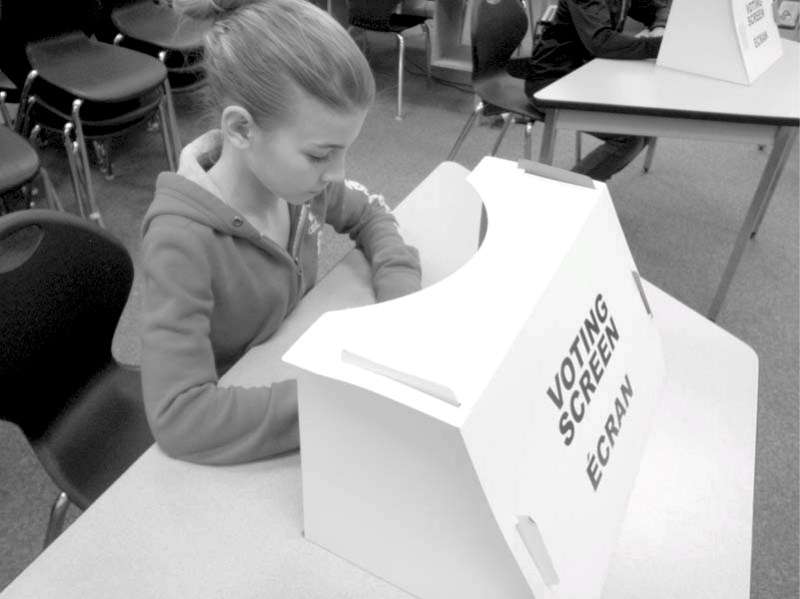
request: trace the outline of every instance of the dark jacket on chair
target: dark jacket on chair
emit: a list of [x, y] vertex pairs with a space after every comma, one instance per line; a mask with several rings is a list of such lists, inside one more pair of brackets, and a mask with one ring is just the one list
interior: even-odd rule
[[559, 0], [554, 19], [543, 31], [541, 40], [534, 48], [531, 58], [523, 66], [517, 64], [515, 76], [523, 76], [526, 80], [526, 93], [530, 96], [543, 87], [578, 68], [593, 58], [636, 59], [656, 58], [662, 38], [639, 37], [623, 32], [625, 18], [630, 17], [650, 28], [665, 26], [669, 10], [667, 0]]

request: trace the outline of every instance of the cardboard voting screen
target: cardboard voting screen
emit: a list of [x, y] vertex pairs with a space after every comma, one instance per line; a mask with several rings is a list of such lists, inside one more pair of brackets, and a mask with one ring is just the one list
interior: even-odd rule
[[736, 83], [750, 85], [782, 55], [782, 47], [770, 0], [673, 0], [666, 29], [657, 60], [658, 65]]
[[[512, 162], [487, 157], [468, 177], [484, 204], [488, 220], [485, 239], [472, 258], [452, 274], [413, 295], [382, 304], [327, 313], [320, 318], [283, 357], [306, 372], [299, 377], [300, 421], [305, 535], [308, 539], [421, 598], [598, 598], [663, 382], [663, 365], [658, 337], [607, 189], [601, 184], [582, 186], [532, 174]], [[425, 228], [458, 228], [457, 197], [450, 222], [427, 222]], [[422, 265], [437, 259], [426, 252]]]

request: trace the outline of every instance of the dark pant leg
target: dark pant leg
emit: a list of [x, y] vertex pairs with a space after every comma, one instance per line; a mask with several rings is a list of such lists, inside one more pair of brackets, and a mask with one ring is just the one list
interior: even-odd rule
[[581, 159], [571, 170], [578, 173], [584, 174], [598, 181], [606, 181], [626, 166], [639, 154], [646, 144], [646, 138], [637, 136], [617, 135], [591, 132], [590, 134], [605, 142]]

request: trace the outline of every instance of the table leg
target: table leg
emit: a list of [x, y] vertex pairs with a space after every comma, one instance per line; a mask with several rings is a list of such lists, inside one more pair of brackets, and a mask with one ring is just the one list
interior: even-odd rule
[[543, 135], [540, 149], [539, 162], [550, 165], [552, 164], [556, 137], [556, 122], [558, 118], [558, 109], [553, 110], [549, 109], [546, 112]]
[[751, 239], [755, 237], [765, 214], [780, 175], [784, 167], [792, 146], [794, 140], [797, 136], [798, 132], [797, 128], [782, 127], [776, 136], [772, 152], [770, 154], [765, 172], [770, 165], [771, 161], [775, 160], [775, 171], [774, 175], [769, 182], [769, 187], [765, 189], [765, 199], [762, 206], [750, 235]]
[[779, 176], [788, 156], [791, 144], [797, 135], [797, 127], [781, 127], [777, 133], [773, 147], [753, 198], [729, 258], [707, 315], [710, 320], [716, 320], [748, 240], [754, 236], [769, 203]]

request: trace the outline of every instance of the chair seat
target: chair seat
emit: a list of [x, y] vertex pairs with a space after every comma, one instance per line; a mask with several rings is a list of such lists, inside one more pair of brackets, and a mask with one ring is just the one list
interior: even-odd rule
[[40, 161], [37, 153], [33, 147], [22, 137], [7, 127], [0, 125], [0, 193], [15, 189], [29, 181], [38, 173], [40, 166]]
[[85, 387], [77, 391], [74, 407], [64, 410], [63, 416], [38, 439], [31, 441], [36, 453], [57, 484], [79, 508], [86, 509], [154, 442], [142, 405], [141, 377], [138, 368], [118, 364], [111, 358], [107, 367], [96, 374]]
[[365, 18], [354, 17], [350, 20], [352, 25], [361, 28], [375, 31], [395, 33], [401, 33], [408, 29], [418, 26], [426, 22], [427, 18], [419, 15], [401, 14], [390, 14], [388, 21]]
[[166, 67], [157, 59], [135, 51], [91, 40], [81, 33], [75, 33], [29, 45], [27, 49], [30, 62], [44, 80], [80, 98], [95, 102], [121, 102], [141, 96], [144, 90], [153, 89], [161, 85], [167, 74]]
[[527, 117], [533, 120], [543, 121], [545, 117], [543, 113], [532, 106], [524, 88], [525, 82], [521, 79], [515, 78], [505, 73], [498, 73], [473, 82], [473, 89], [482, 101], [498, 108], [504, 112], [513, 112]]
[[116, 9], [111, 13], [111, 18], [115, 26], [124, 36], [169, 50], [180, 51], [188, 51], [202, 47], [205, 34], [210, 22], [191, 19], [180, 20], [172, 9], [147, 0]]

